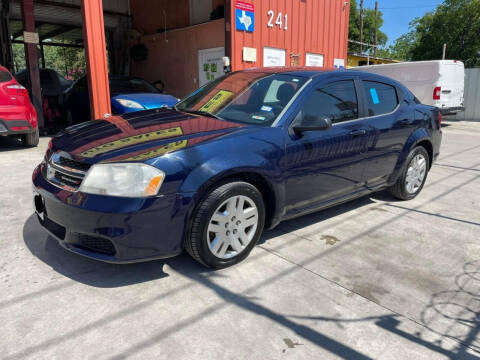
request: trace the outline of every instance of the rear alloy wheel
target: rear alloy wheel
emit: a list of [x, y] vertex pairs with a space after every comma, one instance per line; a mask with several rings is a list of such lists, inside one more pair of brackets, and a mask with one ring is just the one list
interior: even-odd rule
[[38, 146], [39, 140], [39, 131], [38, 126], [34, 131], [34, 132], [22, 135], [22, 142], [23, 146], [28, 147], [34, 147]]
[[412, 199], [418, 195], [422, 189], [426, 180], [429, 167], [429, 156], [424, 147], [418, 146], [411, 151], [406, 161], [407, 166], [403, 170], [396, 184], [390, 188], [390, 192], [399, 199], [404, 200], [408, 200]]
[[243, 182], [231, 182], [218, 187], [205, 198], [199, 206], [193, 220], [190, 235], [186, 241], [185, 247], [192, 257], [208, 267], [221, 268], [232, 265], [246, 258], [258, 240], [263, 230], [265, 218], [265, 210], [262, 195], [253, 185]]
[[410, 163], [406, 174], [405, 185], [406, 191], [410, 194], [414, 194], [418, 192], [423, 183], [426, 176], [426, 170], [427, 160], [424, 155], [419, 153], [414, 157]]

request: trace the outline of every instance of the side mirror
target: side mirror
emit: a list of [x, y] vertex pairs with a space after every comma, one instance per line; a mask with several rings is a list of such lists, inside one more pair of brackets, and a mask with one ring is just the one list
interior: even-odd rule
[[320, 117], [312, 121], [310, 120], [308, 125], [304, 125], [300, 124], [297, 126], [293, 126], [293, 130], [297, 136], [302, 136], [303, 132], [314, 131], [322, 131], [329, 130], [332, 126], [332, 122], [330, 118], [324, 117]]

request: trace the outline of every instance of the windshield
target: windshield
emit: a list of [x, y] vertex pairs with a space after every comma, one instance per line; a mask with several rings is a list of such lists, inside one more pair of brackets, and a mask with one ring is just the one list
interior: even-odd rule
[[176, 105], [177, 110], [188, 112], [209, 114], [222, 119], [237, 122], [267, 126], [272, 124], [294, 96], [309, 79], [303, 77], [285, 74], [275, 74], [259, 72], [236, 72], [215, 80], [193, 93]]
[[111, 92], [116, 94], [137, 93], [158, 93], [158, 89], [157, 89], [152, 85], [146, 81], [138, 78], [110, 78], [110, 82]]

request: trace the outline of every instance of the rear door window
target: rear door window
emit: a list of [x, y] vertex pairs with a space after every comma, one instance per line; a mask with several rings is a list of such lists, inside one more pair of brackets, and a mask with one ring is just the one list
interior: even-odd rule
[[368, 116], [376, 116], [390, 113], [395, 110], [399, 103], [398, 99], [398, 95], [395, 87], [382, 83], [371, 81], [363, 81], [365, 87], [367, 100], [368, 110]]
[[0, 70], [0, 82], [7, 82], [13, 79], [12, 78], [12, 77], [9, 72], [4, 71]]

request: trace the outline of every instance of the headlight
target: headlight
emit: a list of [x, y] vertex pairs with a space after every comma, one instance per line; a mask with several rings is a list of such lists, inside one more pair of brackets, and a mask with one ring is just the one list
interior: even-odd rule
[[164, 172], [146, 164], [134, 163], [127, 163], [123, 164], [97, 164], [92, 166], [88, 172], [81, 185], [79, 191], [92, 194], [127, 197], [144, 197], [157, 195], [165, 176]]
[[130, 100], [126, 99], [118, 98], [115, 100], [120, 103], [123, 106], [128, 108], [143, 109], [144, 109], [144, 106], [143, 106], [139, 103], [135, 101]]

